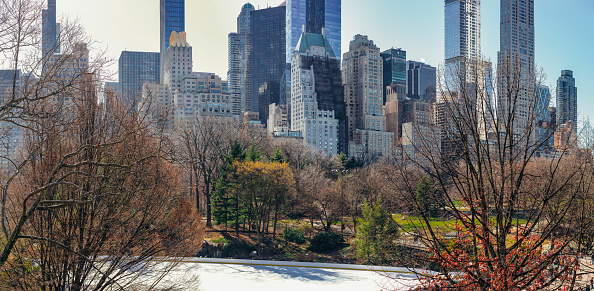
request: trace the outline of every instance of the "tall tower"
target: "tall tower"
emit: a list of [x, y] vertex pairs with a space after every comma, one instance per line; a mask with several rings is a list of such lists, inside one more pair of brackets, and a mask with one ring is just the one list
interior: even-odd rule
[[43, 58], [47, 58], [55, 53], [60, 53], [59, 37], [59, 33], [60, 25], [56, 21], [56, 0], [48, 0], [48, 5], [47, 9], [42, 9], [42, 46]]
[[383, 64], [380, 54], [380, 49], [365, 35], [355, 35], [349, 46], [349, 51], [344, 54], [342, 65], [342, 72], [345, 96], [348, 126], [349, 148], [349, 156], [360, 158], [367, 156], [387, 156], [393, 142], [394, 133], [386, 132], [386, 119], [383, 106], [382, 90], [383, 78]]
[[251, 14], [255, 9], [252, 4], [247, 3], [242, 6], [241, 12], [237, 18], [237, 32], [228, 34], [228, 78], [233, 106], [233, 114], [239, 116], [243, 115], [243, 112], [250, 111], [250, 104], [251, 100], [250, 95], [249, 70], [250, 44], [250, 32]]
[[383, 61], [383, 82], [382, 89], [384, 98], [383, 102], [386, 103], [386, 88], [392, 84], [392, 83], [401, 85], [406, 86], [406, 51], [399, 48], [397, 49], [391, 48], [381, 53], [380, 55]]
[[[286, 59], [287, 67], [283, 78], [281, 82], [287, 89], [291, 87], [291, 74], [290, 67], [292, 55], [300, 38], [304, 26], [306, 32], [320, 34], [322, 33], [322, 27], [325, 31], [324, 33], [337, 58], [340, 59], [341, 55], [341, 0], [286, 0]], [[288, 91], [281, 90], [281, 100], [288, 100], [289, 97], [285, 96]]]
[[557, 106], [556, 123], [558, 126], [566, 123], [569, 121], [573, 122], [573, 127], [574, 133], [577, 133], [577, 88], [575, 85], [575, 80], [573, 76], [573, 72], [570, 70], [563, 70], [557, 81], [557, 96], [556, 102]]
[[[446, 78], [452, 82], [458, 82], [464, 79], [472, 80], [472, 76], [466, 76], [468, 62], [479, 60], [481, 56], [481, 23], [480, 0], [445, 0], [445, 5], [444, 9], [445, 19], [444, 31], [445, 35], [445, 68]], [[463, 76], [463, 79], [459, 78]]]
[[346, 108], [344, 100], [340, 66], [340, 61], [335, 55], [327, 38], [322, 34], [307, 33], [304, 30], [295, 50], [292, 55], [292, 70], [301, 72], [291, 75], [294, 86], [291, 87], [291, 130], [301, 132], [304, 142], [323, 151], [329, 156], [341, 153], [348, 153]]
[[[185, 32], [185, 0], [160, 0], [160, 52], [161, 56], [160, 65], [162, 68], [164, 64], [164, 54], [169, 46], [171, 34], [173, 31], [180, 32]], [[163, 76], [161, 72], [160, 80], [163, 80]]]
[[138, 103], [142, 93], [142, 86], [146, 83], [156, 84], [160, 82], [160, 54], [155, 52], [146, 52], [122, 51], [118, 63], [119, 90], [126, 106], [132, 106], [135, 108]]
[[[286, 62], [285, 51], [285, 28], [286, 6], [282, 5], [277, 7], [272, 7], [253, 11], [251, 16], [250, 39], [249, 80], [250, 84], [251, 108], [251, 112], [259, 112], [259, 119], [265, 124], [268, 118], [269, 105], [273, 103], [280, 104], [280, 81], [285, 71]], [[284, 105], [287, 100], [283, 100]]]
[[[499, 85], [498, 116], [506, 116], [512, 109], [515, 113], [513, 131], [515, 135], [522, 135], [535, 115], [533, 108], [536, 101], [536, 92], [534, 75], [535, 71], [534, 7], [534, 0], [500, 0], [500, 50], [498, 54], [498, 67]], [[519, 72], [519, 80], [504, 81], [500, 78], [517, 76]], [[506, 87], [512, 82], [518, 82], [519, 86]], [[508, 97], [508, 91], [514, 95]]]
[[429, 102], [436, 102], [436, 68], [421, 62], [411, 61], [407, 61], [407, 75], [406, 79], [407, 83], [407, 97], [414, 99], [420, 99]]

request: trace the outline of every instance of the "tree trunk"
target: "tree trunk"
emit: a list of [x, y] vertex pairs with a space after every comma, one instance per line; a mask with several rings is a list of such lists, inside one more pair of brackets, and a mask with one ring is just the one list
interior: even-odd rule
[[199, 214], [201, 212], [200, 209], [200, 199], [199, 182], [199, 178], [198, 171], [195, 165], [192, 165], [192, 169], [194, 176], [194, 183], [195, 181], [194, 188], [196, 189], [194, 189], [196, 196], [196, 208]]
[[205, 189], [204, 193], [206, 198], [207, 221], [206, 224], [207, 226], [211, 226], [212, 224], [212, 215], [211, 210], [212, 212], [211, 205], [210, 185], [210, 181], [209, 179], [205, 179]]

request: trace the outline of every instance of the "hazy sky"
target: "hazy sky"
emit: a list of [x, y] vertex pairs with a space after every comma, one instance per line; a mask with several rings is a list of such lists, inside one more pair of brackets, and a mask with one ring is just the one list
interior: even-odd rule
[[[424, 61], [436, 67], [443, 62], [444, 31], [443, 0], [342, 0], [342, 51], [347, 52], [349, 42], [355, 34], [366, 34], [383, 50], [393, 46], [407, 50], [407, 59]], [[581, 118], [594, 115], [594, 86], [589, 82], [594, 82], [594, 0], [535, 0], [536, 62], [544, 70], [553, 95], [556, 87], [556, 81], [563, 69], [573, 70], [578, 90], [578, 110]], [[117, 60], [122, 50], [159, 52], [159, 0], [57, 0], [58, 16], [78, 18], [91, 36]], [[215, 72], [226, 80], [227, 64], [227, 34], [236, 30], [236, 18], [246, 0], [186, 0], [186, 29], [188, 41], [193, 47], [193, 71]], [[499, 44], [499, 0], [483, 0], [481, 4], [482, 22], [482, 53], [495, 63]], [[257, 8], [280, 5], [281, 0], [256, 0], [250, 1]]]

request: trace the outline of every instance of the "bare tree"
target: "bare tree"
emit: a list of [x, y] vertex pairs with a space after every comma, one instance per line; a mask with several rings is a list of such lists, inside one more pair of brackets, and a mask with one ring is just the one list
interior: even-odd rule
[[[0, 48], [3, 63], [14, 68], [13, 86], [1, 95], [0, 123], [13, 125], [23, 130], [19, 137], [23, 144], [20, 154], [2, 156], [4, 171], [2, 177], [0, 270], [17, 278], [11, 288], [64, 289], [103, 289], [131, 284], [138, 275], [135, 270], [146, 270], [152, 256], [192, 254], [200, 239], [199, 218], [178, 198], [177, 173], [163, 160], [162, 139], [153, 137], [137, 116], [130, 115], [124, 110], [102, 111], [98, 106], [96, 85], [106, 76], [104, 66], [108, 61], [101, 55], [91, 55], [92, 43], [77, 23], [62, 21], [56, 46], [48, 51], [41, 51], [41, 0], [8, 0], [0, 2]], [[158, 282], [166, 272], [158, 272], [152, 282]]]
[[[436, 190], [428, 194], [457, 222], [451, 229], [432, 223], [433, 218], [421, 211], [416, 212], [423, 225], [411, 230], [420, 235], [431, 255], [430, 259], [442, 276], [430, 277], [423, 281], [425, 289], [456, 288], [463, 290], [534, 290], [572, 281], [575, 276], [576, 259], [570, 249], [574, 234], [560, 227], [568, 217], [587, 182], [584, 177], [588, 157], [565, 151], [553, 151], [547, 148], [546, 141], [553, 135], [552, 128], [543, 137], [536, 133], [537, 115], [537, 89], [541, 81], [533, 69], [522, 65], [521, 60], [509, 59], [491, 75], [490, 63], [481, 60], [461, 62], [455, 70], [446, 69], [440, 81], [441, 99], [434, 110], [440, 124], [442, 152], [437, 154], [432, 148], [435, 143], [434, 135], [415, 129], [419, 138], [414, 150], [419, 156], [408, 159], [397, 159], [396, 163], [399, 174], [390, 178], [402, 196], [419, 211], [420, 203], [415, 194], [420, 173], [427, 176]], [[551, 154], [548, 159], [538, 160], [536, 155], [546, 150]]]
[[211, 210], [211, 194], [213, 190], [214, 184], [221, 174], [220, 169], [224, 161], [224, 156], [228, 151], [232, 141], [237, 138], [239, 131], [235, 121], [224, 118], [195, 116], [190, 122], [184, 124], [180, 129], [180, 144], [179, 146], [180, 160], [189, 165], [194, 181], [194, 190], [196, 194], [196, 206], [200, 210], [200, 197], [199, 193], [203, 193], [205, 198], [207, 225], [210, 226], [212, 217]]

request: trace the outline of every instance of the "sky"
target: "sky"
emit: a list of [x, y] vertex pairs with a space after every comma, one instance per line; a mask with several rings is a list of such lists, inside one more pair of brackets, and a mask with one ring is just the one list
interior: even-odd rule
[[[342, 52], [347, 52], [350, 39], [357, 34], [368, 35], [382, 51], [393, 47], [405, 49], [409, 60], [423, 61], [436, 67], [444, 62], [444, 0], [342, 0]], [[535, 0], [535, 45], [536, 63], [547, 76], [545, 83], [550, 87], [554, 104], [556, 82], [562, 70], [573, 70], [578, 89], [578, 110], [581, 120], [590, 116], [594, 119], [594, 86], [588, 85], [594, 78], [594, 60], [592, 52], [594, 45], [594, 0]], [[91, 37], [99, 43], [95, 46], [104, 49], [116, 61], [123, 50], [159, 52], [159, 0], [57, 0], [58, 16], [79, 20]], [[193, 71], [213, 72], [225, 79], [227, 74], [227, 34], [236, 31], [236, 18], [246, 0], [186, 0], [186, 26], [187, 40], [193, 48]], [[495, 64], [499, 45], [499, 0], [481, 0], [481, 34], [483, 55]], [[279, 5], [283, 0], [251, 0], [256, 9]], [[116, 62], [112, 71], [118, 70]]]

